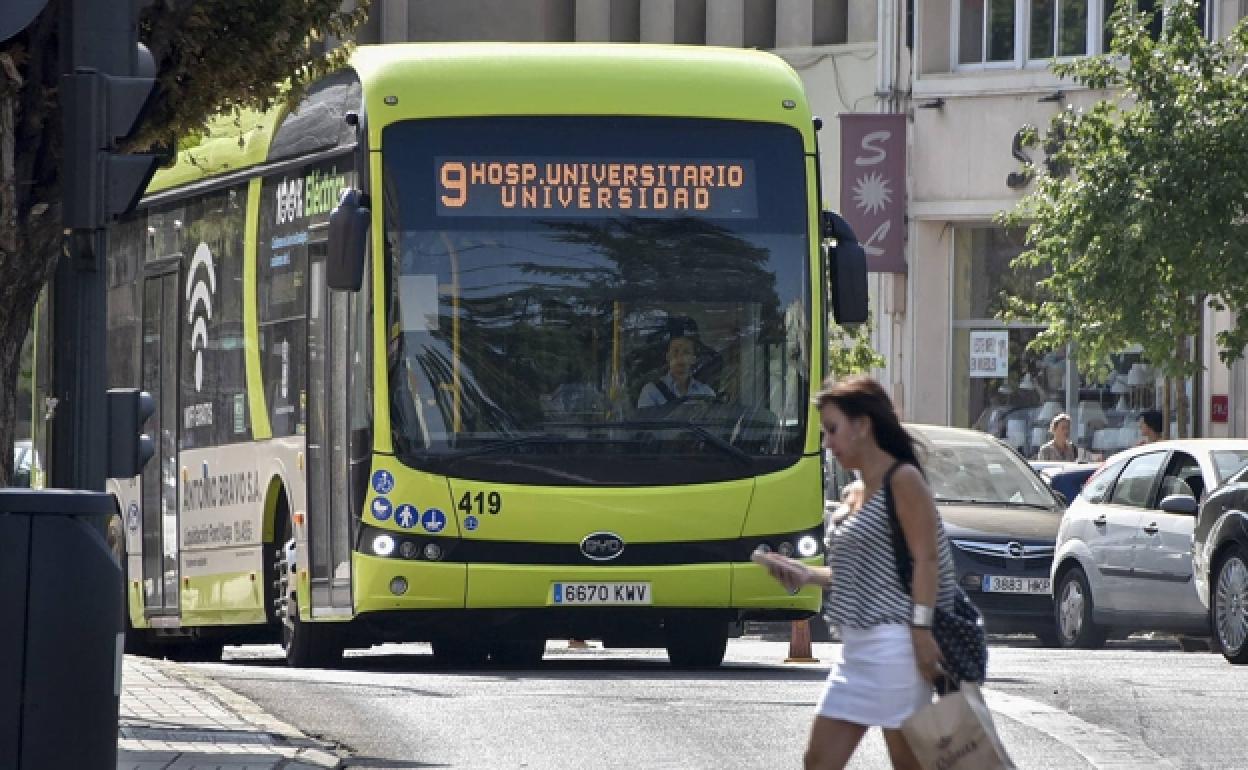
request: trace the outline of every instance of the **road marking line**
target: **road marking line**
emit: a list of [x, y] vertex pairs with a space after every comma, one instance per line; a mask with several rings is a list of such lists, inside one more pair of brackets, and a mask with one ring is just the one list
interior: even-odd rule
[[1078, 753], [1099, 770], [1137, 770], [1142, 767], [1173, 769], [1177, 766], [1170, 760], [1156, 753], [1140, 740], [1083, 720], [1078, 717], [1040, 702], [984, 688], [985, 701], [991, 710], [1047, 735]]

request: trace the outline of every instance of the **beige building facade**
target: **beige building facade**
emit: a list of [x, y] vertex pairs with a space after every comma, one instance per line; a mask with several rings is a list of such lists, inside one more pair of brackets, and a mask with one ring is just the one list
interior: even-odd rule
[[[911, 420], [989, 429], [1031, 457], [1047, 437], [1048, 418], [1062, 410], [1074, 418], [1073, 437], [1088, 454], [1105, 455], [1136, 442], [1139, 411], [1160, 405], [1161, 393], [1154, 373], [1137, 352], [1126, 350], [1116, 359], [1115, 373], [1096, 383], [1067, 368], [1065, 351], [1039, 356], [1024, 349], [1040, 327], [999, 321], [1002, 290], [1025, 294], [1036, 278], [1010, 269], [1009, 261], [1022, 250], [1022, 233], [1004, 230], [994, 220], [1031, 189], [1022, 171], [1022, 160], [1044, 161], [1042, 146], [1022, 147], [1015, 137], [1025, 124], [1046, 131], [1053, 116], [1066, 105], [1085, 106], [1106, 96], [1055, 78], [1048, 64], [1054, 59], [1102, 52], [1106, 44], [1105, 24], [1114, 0], [927, 0], [914, 4], [914, 55], [910, 86], [910, 154], [907, 303], [920, 311], [906, 318], [905, 335], [914, 356], [901, 364]], [[1188, 435], [1245, 435], [1245, 382], [1242, 364], [1230, 370], [1218, 362], [1209, 333], [1203, 345], [1207, 374], [1185, 387], [1194, 411]], [[1212, 35], [1225, 35], [1244, 11], [1239, 0], [1207, 0], [1203, 8], [1205, 29]], [[1233, 406], [1226, 422], [1212, 422], [1211, 396], [1226, 394]], [[1209, 314], [1213, 328], [1229, 319]]]

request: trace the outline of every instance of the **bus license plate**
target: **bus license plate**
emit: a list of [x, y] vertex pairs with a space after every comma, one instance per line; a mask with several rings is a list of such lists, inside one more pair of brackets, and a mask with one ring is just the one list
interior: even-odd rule
[[553, 583], [552, 603], [558, 605], [652, 605], [652, 597], [649, 582], [577, 582], [575, 583]]
[[1050, 578], [1029, 577], [991, 576], [983, 576], [982, 591], [987, 592], [1036, 594], [1050, 594]]

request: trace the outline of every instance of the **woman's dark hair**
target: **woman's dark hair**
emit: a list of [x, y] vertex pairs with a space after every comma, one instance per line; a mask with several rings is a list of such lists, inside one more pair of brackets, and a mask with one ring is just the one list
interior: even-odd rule
[[870, 420], [874, 437], [878, 446], [901, 461], [912, 464], [923, 473], [923, 468], [919, 455], [917, 442], [901, 424], [888, 394], [876, 380], [867, 376], [855, 376], [838, 380], [832, 377], [825, 379], [814, 400], [818, 409], [830, 404], [834, 405], [850, 419], [865, 416]]

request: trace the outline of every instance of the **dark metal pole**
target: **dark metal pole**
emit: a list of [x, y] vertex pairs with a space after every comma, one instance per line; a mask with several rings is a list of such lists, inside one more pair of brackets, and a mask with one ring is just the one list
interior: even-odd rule
[[73, 231], [65, 237], [65, 253], [61, 256], [53, 281], [52, 346], [53, 354], [52, 389], [57, 405], [50, 429], [49, 487], [104, 491], [106, 478], [105, 438], [107, 426], [106, 385], [106, 349], [105, 274], [103, 263], [107, 247], [107, 230]]

